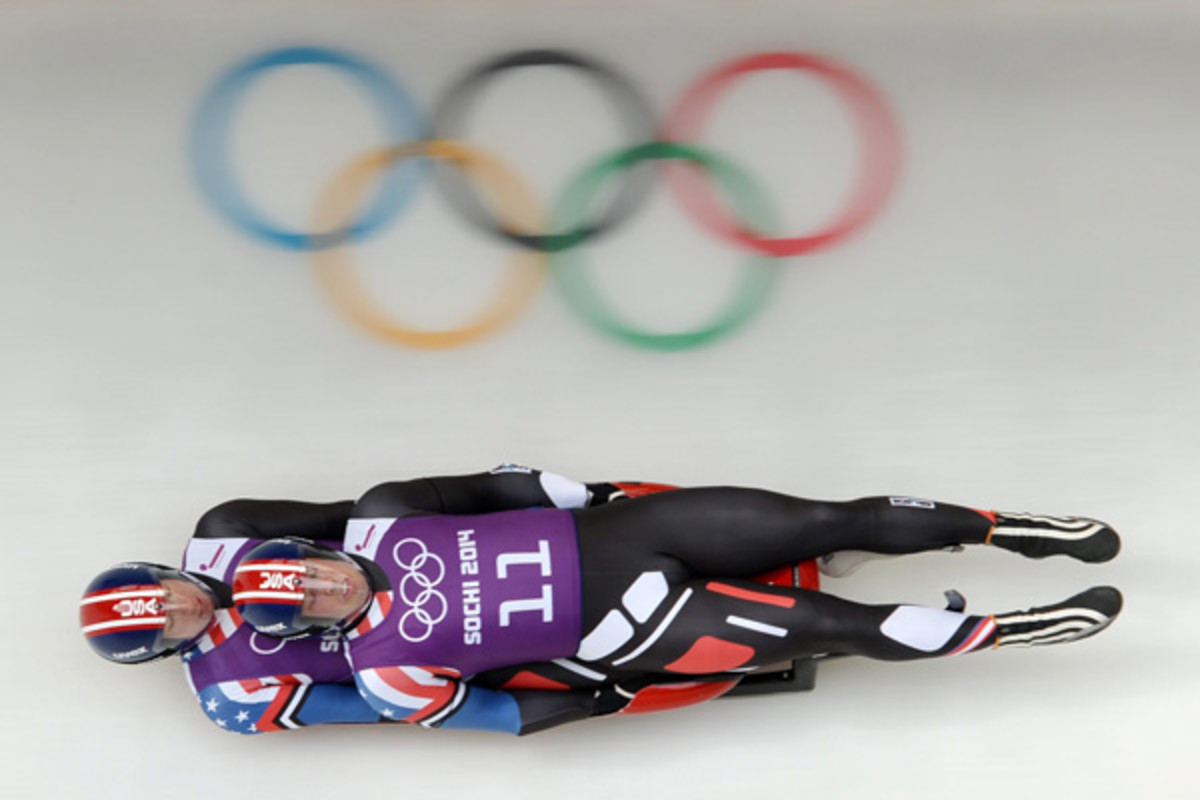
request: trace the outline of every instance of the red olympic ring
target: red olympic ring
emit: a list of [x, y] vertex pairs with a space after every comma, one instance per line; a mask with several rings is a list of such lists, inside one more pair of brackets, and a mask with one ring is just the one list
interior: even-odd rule
[[746, 229], [725, 210], [702, 173], [693, 165], [674, 163], [664, 166], [667, 182], [684, 208], [701, 224], [724, 238], [767, 255], [785, 257], [806, 253], [834, 244], [864, 225], [880, 210], [897, 183], [902, 148], [899, 124], [883, 96], [861, 77], [831, 61], [806, 54], [780, 52], [755, 55], [721, 65], [696, 81], [682, 96], [668, 116], [662, 139], [672, 142], [696, 142], [720, 93], [734, 80], [752, 72], [777, 69], [811, 72], [825, 81], [851, 110], [861, 142], [862, 157], [855, 186], [847, 203], [829, 224], [808, 235], [774, 238], [761, 237]]

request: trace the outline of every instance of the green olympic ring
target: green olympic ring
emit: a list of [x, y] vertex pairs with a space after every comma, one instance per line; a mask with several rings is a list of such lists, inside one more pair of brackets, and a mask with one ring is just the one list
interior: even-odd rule
[[[769, 256], [749, 255], [747, 266], [730, 301], [711, 320], [691, 330], [674, 333], [654, 333], [637, 329], [611, 308], [588, 275], [580, 247], [556, 251], [552, 256], [553, 274], [568, 304], [595, 328], [626, 343], [649, 349], [672, 351], [701, 346], [729, 333], [747, 321], [767, 300], [779, 273]], [[608, 177], [648, 160], [683, 160], [694, 163], [717, 179], [717, 183], [730, 198], [744, 225], [748, 222], [752, 233], [761, 235], [777, 229], [776, 219], [765, 199], [765, 195], [747, 174], [731, 162], [710, 151], [690, 145], [660, 141], [634, 146], [598, 159], [583, 170], [568, 183], [553, 215], [553, 230], [575, 230], [591, 209], [591, 202]]]

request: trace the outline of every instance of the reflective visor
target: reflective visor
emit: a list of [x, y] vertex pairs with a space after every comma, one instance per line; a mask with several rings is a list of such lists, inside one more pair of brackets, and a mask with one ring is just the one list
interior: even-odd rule
[[345, 577], [313, 565], [341, 559], [327, 559], [323, 555], [310, 561], [289, 558], [247, 559], [236, 568], [233, 589], [233, 602], [241, 609], [243, 616], [262, 632], [274, 635], [291, 635], [304, 628], [325, 627], [338, 623], [346, 614], [346, 610], [336, 605], [337, 598], [344, 598], [351, 590]]

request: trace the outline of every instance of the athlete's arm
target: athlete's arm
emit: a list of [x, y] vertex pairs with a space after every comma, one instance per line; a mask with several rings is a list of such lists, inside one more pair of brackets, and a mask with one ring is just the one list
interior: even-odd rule
[[360, 518], [399, 517], [432, 514], [478, 514], [537, 507], [550, 508], [581, 508], [606, 502], [616, 494], [616, 484], [606, 483], [587, 484], [552, 473], [514, 465], [503, 465], [489, 472], [458, 476], [429, 477], [381, 484], [368, 491], [354, 507], [353, 516]]
[[560, 691], [517, 690], [511, 691], [487, 689], [456, 678], [452, 670], [429, 667], [396, 667], [372, 668], [358, 672], [355, 677], [363, 697], [383, 718], [434, 728], [485, 730], [522, 735], [535, 732], [591, 716], [594, 709], [594, 692], [590, 690]]
[[207, 716], [222, 729], [243, 734], [252, 734], [291, 729], [313, 725], [340, 723], [374, 723], [382, 721], [381, 715], [362, 698], [354, 686], [337, 684], [305, 684], [287, 683], [260, 686], [257, 681], [229, 681], [206, 687], [196, 694]]
[[300, 501], [236, 499], [221, 504], [207, 511], [197, 523], [194, 539], [235, 538], [266, 539], [289, 536], [296, 536], [313, 540], [329, 540], [340, 542], [344, 539], [345, 527], [354, 503], [350, 500], [328, 503], [313, 503]]
[[616, 483], [605, 482], [586, 484], [551, 473], [512, 465], [504, 465], [489, 472], [469, 475], [426, 478], [381, 484], [367, 492], [357, 505], [350, 500], [327, 503], [280, 500], [234, 499], [212, 508], [199, 519], [193, 537], [202, 539], [229, 538], [266, 539], [293, 536], [315, 540], [342, 541], [352, 511], [356, 517], [397, 517], [422, 514], [472, 514], [535, 507], [577, 508], [601, 504], [625, 497], [646, 493], [641, 487], [659, 486], [655, 484]]

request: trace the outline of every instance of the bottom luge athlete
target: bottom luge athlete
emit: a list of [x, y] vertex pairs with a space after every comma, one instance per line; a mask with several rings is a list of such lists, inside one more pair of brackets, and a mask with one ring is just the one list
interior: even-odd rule
[[139, 563], [117, 566], [92, 581], [80, 606], [84, 635], [101, 656], [130, 664], [181, 652], [194, 689], [211, 719], [228, 730], [250, 733], [323, 723], [401, 721], [435, 727], [495, 730], [522, 734], [593, 716], [677, 707], [719, 696], [768, 664], [831, 653], [900, 661], [954, 655], [987, 649], [1066, 642], [1091, 636], [1109, 625], [1122, 607], [1118, 590], [1097, 586], [1053, 605], [987, 616], [904, 604], [863, 605], [810, 589], [764, 583], [761, 574], [815, 559], [827, 575], [843, 575], [871, 554], [890, 555], [991, 544], [1035, 559], [1059, 554], [1092, 564], [1112, 559], [1121, 547], [1117, 534], [1106, 524], [1085, 518], [991, 512], [906, 497], [875, 497], [846, 502], [819, 502], [757, 489], [718, 487], [673, 490], [653, 484], [584, 484], [522, 467], [503, 467], [491, 473], [381, 484], [356, 501], [325, 504], [240, 500], [220, 505], [201, 518], [181, 571]]

